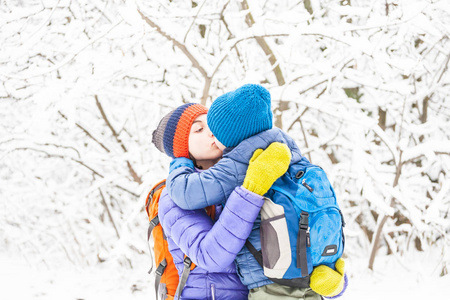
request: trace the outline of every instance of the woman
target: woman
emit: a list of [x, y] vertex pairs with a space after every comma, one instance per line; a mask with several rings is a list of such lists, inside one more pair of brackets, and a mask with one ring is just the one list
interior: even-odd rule
[[[241, 186], [236, 188], [230, 196], [225, 206], [216, 206], [215, 216], [209, 217], [204, 209], [194, 210], [184, 210], [175, 205], [168, 195], [167, 191], [163, 191], [159, 203], [159, 216], [161, 224], [167, 237], [169, 248], [181, 276], [185, 254], [198, 266], [191, 271], [180, 298], [185, 299], [248, 299], [248, 288], [242, 284], [236, 272], [236, 268], [233, 262], [238, 252], [242, 249], [263, 204], [265, 198]], [[206, 123], [207, 108], [198, 104], [186, 104], [179, 107], [164, 117], [153, 134], [153, 142], [159, 150], [173, 158], [178, 157], [184, 157], [192, 159], [198, 172], [205, 170], [214, 165], [222, 157], [222, 151], [218, 148]], [[286, 171], [290, 160], [290, 153], [284, 153], [289, 157], [285, 163], [285, 168], [279, 170], [274, 181]], [[262, 164], [268, 169], [273, 167], [269, 164]], [[264, 173], [260, 163], [258, 171]], [[248, 171], [252, 170], [251, 164]]]

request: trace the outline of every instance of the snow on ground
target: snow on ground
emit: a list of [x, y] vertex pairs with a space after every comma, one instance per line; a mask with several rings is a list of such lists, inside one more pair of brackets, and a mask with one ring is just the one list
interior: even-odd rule
[[132, 270], [124, 268], [115, 263], [105, 263], [92, 267], [81, 269], [67, 267], [50, 270], [44, 270], [31, 267], [23, 260], [16, 257], [12, 259], [4, 254], [0, 254], [0, 299], [5, 300], [51, 300], [55, 299], [62, 300], [68, 299], [75, 300], [98, 300], [105, 299], [112, 300], [119, 299], [123, 300], [128, 299], [134, 300], [153, 299], [150, 276], [147, 272], [149, 264], [149, 259], [144, 260], [138, 267]]
[[[69, 299], [99, 300], [130, 299], [134, 300], [149, 299], [154, 299], [152, 290], [150, 277], [147, 273], [148, 267], [148, 260], [143, 257], [142, 262], [134, 264], [140, 266], [132, 270], [123, 268], [115, 263], [104, 263], [94, 267], [89, 267], [81, 270], [73, 268], [63, 268], [51, 270], [38, 270], [30, 266], [23, 260], [16, 257], [12, 258], [3, 253], [0, 256], [0, 299], [5, 300], [19, 299], [24, 300], [32, 299], [43, 300], [56, 299], [60, 300]], [[346, 294], [340, 299], [345, 300], [369, 300], [373, 299], [392, 300], [403, 299], [407, 300], [440, 299], [448, 299], [450, 292], [450, 274], [440, 278], [441, 266], [439, 253], [409, 253], [397, 260], [394, 256], [382, 257], [377, 257], [374, 272], [367, 269], [367, 260], [347, 258], [347, 268], [350, 276], [350, 284]]]
[[341, 299], [344, 300], [355, 300], [359, 299], [370, 300], [398, 300], [450, 299], [450, 274], [442, 277], [439, 276], [442, 269], [441, 255], [436, 251], [426, 253], [409, 253], [399, 258], [392, 256], [377, 257], [375, 261], [374, 271], [367, 269], [368, 259], [362, 260], [353, 260], [347, 259], [347, 264], [350, 276], [350, 284], [346, 293]]

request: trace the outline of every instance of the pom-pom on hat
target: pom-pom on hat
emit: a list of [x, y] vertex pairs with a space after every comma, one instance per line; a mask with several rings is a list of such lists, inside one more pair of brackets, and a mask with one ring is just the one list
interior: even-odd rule
[[271, 96], [267, 89], [260, 85], [252, 84], [247, 84], [235, 90], [218, 97], [212, 104], [207, 115], [207, 122], [211, 131], [218, 141], [227, 147], [232, 147], [236, 146], [245, 139], [261, 132], [272, 128]]
[[190, 130], [194, 121], [199, 115], [206, 114], [208, 110], [206, 107], [200, 104], [188, 103], [179, 107], [165, 115], [158, 125], [157, 129], [152, 133], [152, 143], [162, 152], [173, 158], [180, 157], [184, 157], [189, 158], [189, 149], [188, 145]]

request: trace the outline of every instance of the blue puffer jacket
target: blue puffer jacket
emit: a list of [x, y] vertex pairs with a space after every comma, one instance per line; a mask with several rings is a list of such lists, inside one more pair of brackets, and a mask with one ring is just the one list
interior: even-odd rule
[[237, 187], [230, 196], [225, 206], [216, 206], [216, 223], [207, 215], [204, 209], [192, 210], [184, 210], [175, 205], [167, 193], [167, 188], [163, 191], [160, 199], [158, 212], [161, 224], [167, 237], [169, 248], [180, 276], [183, 269], [184, 254], [190, 257], [197, 266], [190, 274], [180, 299], [213, 299], [217, 300], [224, 299], [243, 300], [248, 298], [248, 289], [239, 279], [234, 262], [237, 254], [242, 248], [252, 229], [253, 224], [264, 202], [263, 197], [248, 191], [241, 187]]
[[[177, 205], [184, 209], [197, 209], [226, 202], [226, 200], [236, 186], [242, 185], [248, 167], [248, 163], [254, 151], [259, 148], [264, 149], [268, 147], [272, 142], [281, 142], [286, 144], [290, 148], [292, 156], [290, 164], [294, 164], [303, 159], [300, 150], [292, 138], [279, 129], [275, 128], [263, 132], [247, 139], [234, 148], [227, 148], [224, 153], [223, 157], [216, 165], [201, 173], [196, 173], [193, 167], [193, 162], [185, 158], [179, 158], [174, 160], [171, 164], [171, 172], [166, 181], [169, 194]], [[250, 289], [274, 283], [263, 274], [263, 270], [245, 246], [238, 254], [236, 258], [237, 270], [242, 282]], [[256, 249], [260, 250], [261, 246], [260, 239], [260, 217], [258, 217], [254, 224], [248, 239], [254, 245]]]

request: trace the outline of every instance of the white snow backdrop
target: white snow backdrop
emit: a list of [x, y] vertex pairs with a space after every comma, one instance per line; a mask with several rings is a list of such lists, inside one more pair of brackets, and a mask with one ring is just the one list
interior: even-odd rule
[[245, 83], [260, 83], [271, 91], [275, 124], [289, 133], [312, 162], [323, 167], [333, 184], [346, 219], [346, 257], [350, 286], [343, 299], [435, 299], [450, 296], [450, 103], [446, 98], [450, 97], [450, 1], [445, 0], [149, 0], [0, 0], [0, 299], [152, 299], [151, 276], [146, 273], [151, 263], [146, 242], [147, 221], [143, 206], [145, 194], [153, 183], [167, 176], [169, 160], [151, 144], [151, 133], [163, 115], [184, 102], [198, 102], [209, 106], [216, 97]]

